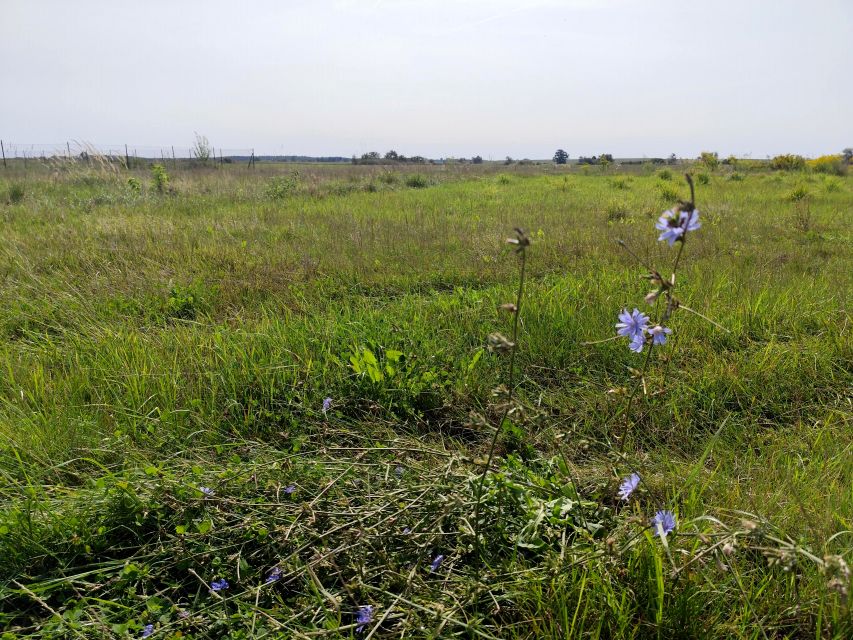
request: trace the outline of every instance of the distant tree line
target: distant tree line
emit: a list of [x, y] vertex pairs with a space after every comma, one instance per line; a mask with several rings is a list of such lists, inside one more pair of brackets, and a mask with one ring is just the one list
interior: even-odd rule
[[[257, 161], [287, 162], [300, 163], [342, 163], [349, 162], [349, 158], [341, 156], [324, 156], [318, 157], [302, 155], [285, 155], [265, 156], [256, 156]], [[229, 158], [225, 158], [226, 163]]]
[[390, 150], [382, 156], [379, 152], [373, 151], [362, 154], [360, 157], [352, 156], [351, 160], [352, 164], [359, 165], [401, 164], [425, 164], [433, 162], [422, 156], [418, 156], [407, 157], [392, 150]]
[[591, 157], [581, 156], [579, 157], [577, 163], [581, 165], [605, 165], [613, 163], [613, 158], [612, 154], [602, 154], [598, 156], [589, 156]]

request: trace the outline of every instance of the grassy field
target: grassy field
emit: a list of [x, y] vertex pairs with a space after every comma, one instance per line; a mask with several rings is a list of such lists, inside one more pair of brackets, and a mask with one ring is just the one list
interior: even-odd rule
[[[853, 636], [849, 564], [853, 558], [853, 447], [850, 297], [853, 286], [853, 178], [804, 173], [694, 171], [702, 227], [686, 241], [677, 279], [680, 300], [724, 329], [683, 310], [675, 311], [670, 342], [646, 361], [614, 337], [619, 310], [641, 306], [650, 287], [643, 268], [616, 240], [668, 276], [677, 250], [657, 241], [656, 217], [689, 192], [677, 169], [528, 166], [439, 167], [267, 166], [173, 171], [158, 187], [149, 172], [60, 164], [48, 170], [29, 165], [0, 170], [0, 298], [0, 630], [3, 638], [149, 637], [846, 638]], [[511, 317], [497, 307], [516, 298], [520, 261], [505, 240], [518, 224], [530, 235], [513, 392], [517, 405], [502, 426], [508, 359], [485, 348], [489, 333], [511, 334]], [[502, 427], [477, 524], [475, 502], [491, 435]], [[659, 508], [675, 512], [677, 529], [665, 538], [648, 525]], [[621, 479], [636, 471], [643, 480], [628, 502], [616, 498]], [[628, 414], [626, 398], [639, 388]]]

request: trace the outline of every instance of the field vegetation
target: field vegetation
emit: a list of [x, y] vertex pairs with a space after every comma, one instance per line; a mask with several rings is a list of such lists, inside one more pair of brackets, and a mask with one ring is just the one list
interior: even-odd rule
[[[304, 638], [368, 637], [573, 638], [847, 638], [853, 636], [850, 596], [853, 551], [853, 378], [850, 303], [853, 280], [853, 182], [840, 155], [808, 162], [789, 155], [770, 165], [719, 162], [715, 153], [694, 166], [542, 165], [467, 164], [463, 166], [279, 165], [144, 168], [129, 172], [111, 163], [12, 164], [0, 177], [0, 372], [0, 629], [1, 637]], [[678, 270], [679, 299], [694, 312], [673, 313], [669, 341], [648, 361], [614, 338], [618, 312], [646, 305], [648, 262], [668, 276], [678, 249], [657, 241], [656, 221], [663, 211], [690, 197], [683, 172], [693, 172], [702, 226], [686, 241]], [[497, 331], [510, 337], [518, 290], [519, 257], [505, 240], [518, 225], [530, 240], [511, 384], [507, 356], [486, 339]], [[673, 512], [677, 523], [668, 536], [649, 522], [660, 509]], [[641, 478], [628, 499], [619, 499], [620, 484], [634, 472]], [[491, 473], [483, 474], [494, 430], [499, 429]]]

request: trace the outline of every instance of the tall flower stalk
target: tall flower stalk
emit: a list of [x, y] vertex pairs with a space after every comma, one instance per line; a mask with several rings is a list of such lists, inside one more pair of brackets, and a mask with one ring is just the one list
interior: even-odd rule
[[653, 316], [658, 316], [662, 300], [665, 307], [656, 322], [636, 308], [631, 313], [626, 309], [619, 314], [619, 321], [616, 325], [617, 335], [628, 338], [630, 350], [640, 354], [647, 347], [643, 365], [627, 398], [624, 413], [626, 426], [620, 445], [620, 452], [624, 449], [633, 427], [631, 413], [635, 399], [642, 385], [645, 391], [645, 378], [655, 346], [664, 346], [673, 330], [667, 326], [675, 310], [680, 308], [699, 316], [720, 328], [718, 324], [682, 304], [675, 295], [676, 277], [688, 235], [700, 228], [699, 213], [695, 205], [695, 189], [691, 175], [686, 173], [685, 177], [690, 190], [690, 201], [682, 201], [659, 217], [654, 227], [660, 232], [658, 240], [666, 243], [671, 247], [678, 244], [670, 278], [664, 278], [658, 270], [648, 267], [621, 239], [618, 243], [649, 271], [645, 276], [655, 288], [647, 294], [644, 301], [654, 305]]
[[531, 241], [522, 228], [515, 227], [516, 237], [507, 239], [507, 243], [515, 246], [515, 252], [519, 257], [519, 283], [515, 303], [501, 304], [499, 308], [512, 314], [512, 333], [509, 339], [499, 333], [493, 333], [488, 338], [490, 350], [499, 353], [509, 353], [506, 375], [505, 405], [489, 446], [487, 457], [477, 486], [474, 519], [475, 553], [477, 557], [477, 576], [479, 580], [479, 569], [482, 562], [480, 540], [480, 509], [485, 481], [492, 464], [498, 439], [508, 416], [514, 405], [515, 365], [518, 346], [518, 334], [520, 314], [525, 282], [527, 251]]

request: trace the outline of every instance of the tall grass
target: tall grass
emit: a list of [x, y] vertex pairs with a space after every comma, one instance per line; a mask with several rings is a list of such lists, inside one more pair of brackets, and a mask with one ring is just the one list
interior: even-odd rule
[[[622, 431], [623, 388], [637, 360], [621, 343], [584, 346], [612, 330], [615, 311], [642, 298], [648, 291], [631, 256], [612, 250], [620, 237], [646, 262], [661, 264], [670, 254], [653, 236], [664, 180], [639, 172], [628, 179], [549, 168], [481, 169], [424, 168], [426, 188], [412, 188], [372, 167], [267, 168], [253, 174], [240, 167], [169, 172], [171, 197], [132, 187], [116, 172], [0, 176], [0, 195], [21, 184], [25, 198], [1, 198], [3, 286], [0, 292], [0, 627], [18, 636], [75, 637], [138, 636], [147, 623], [162, 637], [354, 635], [359, 606], [375, 605], [374, 635], [513, 637], [848, 637], [852, 623], [836, 556], [850, 561], [853, 512], [850, 319], [852, 178], [834, 177], [831, 189], [802, 175], [747, 173], [738, 183], [713, 176], [701, 187], [702, 232], [693, 236], [679, 279], [679, 300], [730, 329], [716, 333], [692, 313], [678, 316], [677, 347], [646, 374], [649, 389], [663, 390], [633, 414], [632, 439], [620, 457], [607, 444]], [[491, 392], [502, 380], [505, 363], [486, 350], [483, 338], [506, 321], [497, 306], [515, 297], [518, 271], [502, 242], [506, 229], [522, 222], [532, 240], [514, 392], [526, 412], [524, 435], [503, 432], [494, 449], [499, 466], [484, 484], [482, 518], [473, 519], [475, 487], [493, 435], [472, 413], [497, 424]], [[650, 504], [677, 505], [680, 533], [665, 548], [647, 528]], [[627, 507], [614, 498], [621, 468], [640, 471], [644, 486]], [[473, 520], [481, 521], [487, 567], [475, 585]], [[788, 193], [808, 184], [808, 225]], [[210, 593], [210, 581], [226, 577], [229, 590]]]

